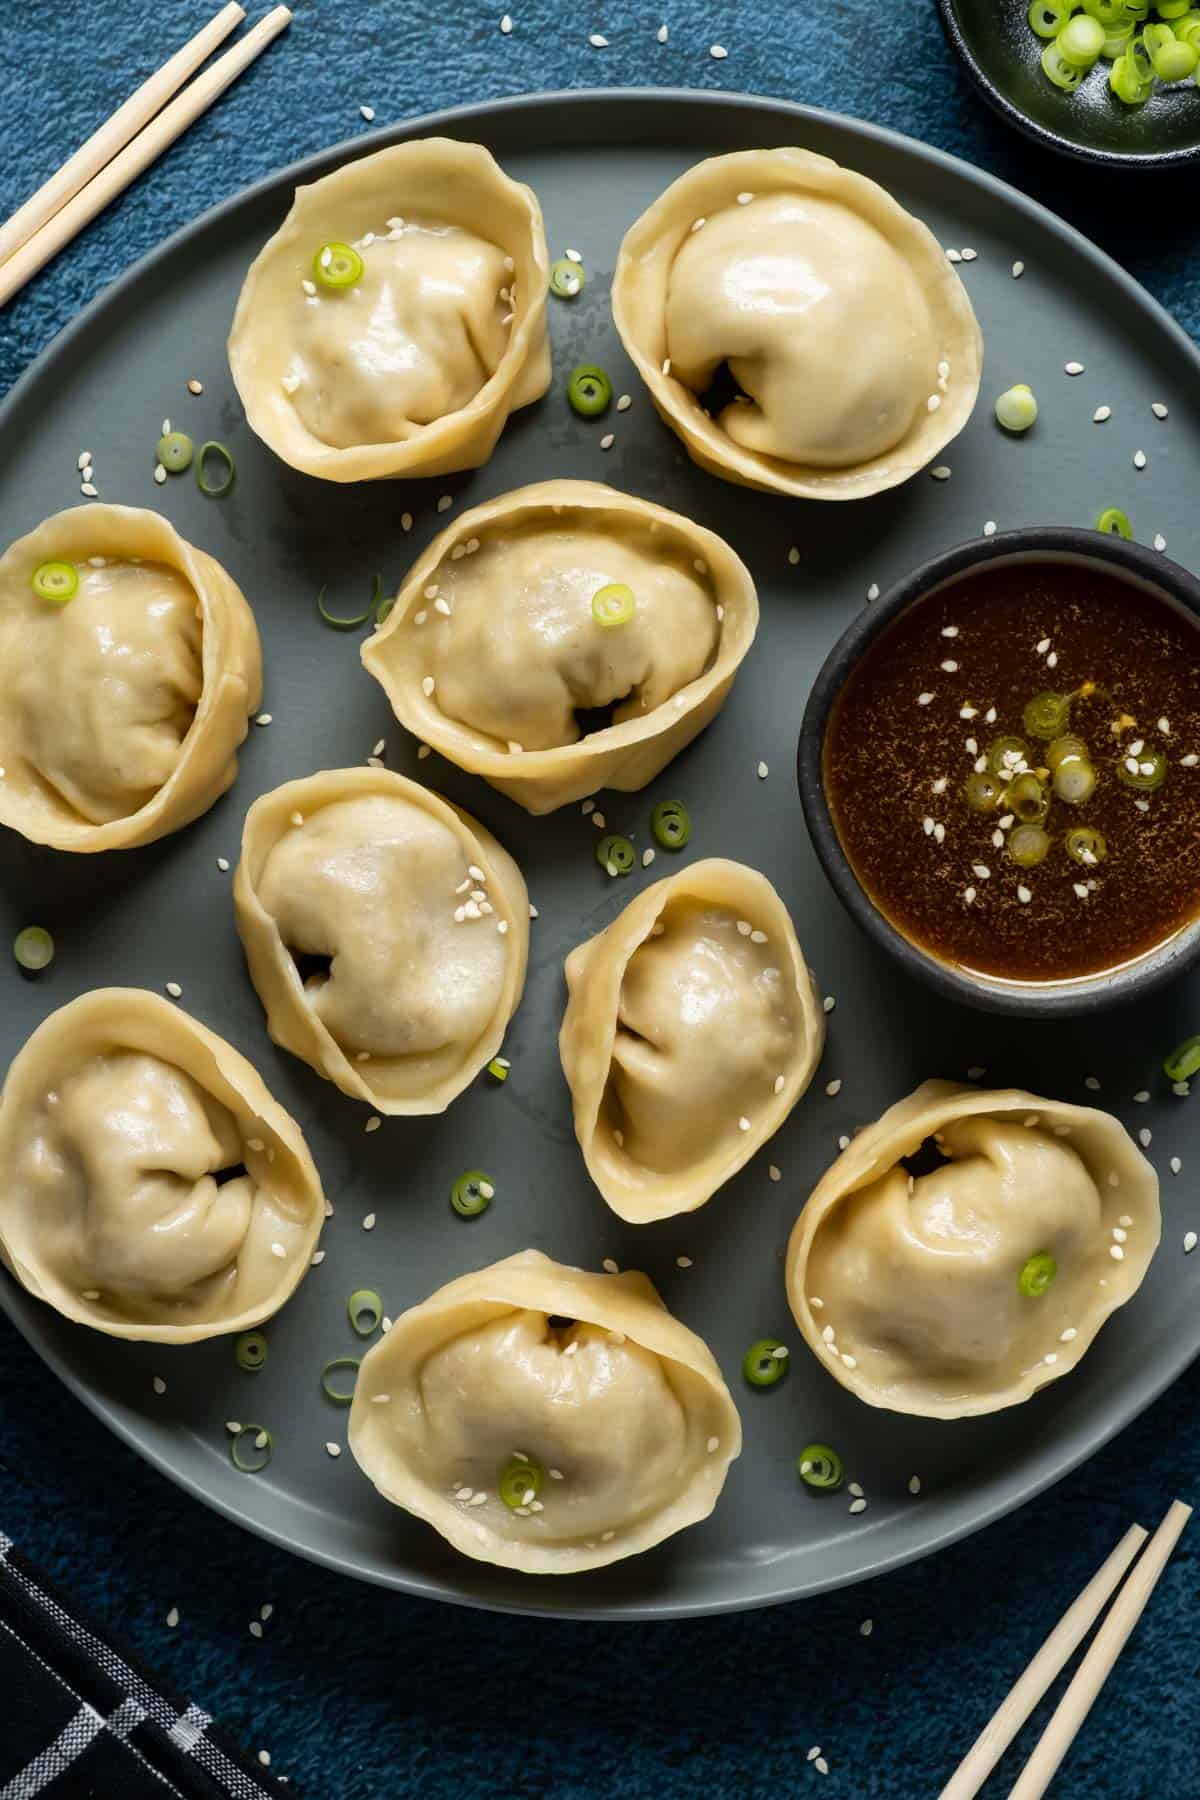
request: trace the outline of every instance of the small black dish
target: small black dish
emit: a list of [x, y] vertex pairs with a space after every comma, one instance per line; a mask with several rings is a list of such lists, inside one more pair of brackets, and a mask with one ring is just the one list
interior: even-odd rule
[[1028, 25], [1028, 0], [936, 0], [945, 34], [978, 90], [1003, 118], [1031, 139], [1077, 159], [1111, 169], [1180, 168], [1200, 165], [1200, 92], [1193, 81], [1161, 87], [1143, 107], [1127, 107], [1109, 91], [1107, 62], [1097, 64], [1074, 94], [1065, 94], [1048, 80], [1041, 67], [1043, 44]]
[[1077, 1015], [1141, 996], [1179, 976], [1200, 957], [1200, 912], [1175, 936], [1116, 969], [1057, 981], [1026, 982], [965, 970], [939, 958], [907, 937], [879, 910], [863, 888], [841, 844], [826, 793], [824, 774], [824, 742], [833, 706], [845, 682], [869, 646], [900, 612], [963, 573], [1004, 562], [1062, 561], [1093, 566], [1151, 592], [1196, 623], [1200, 658], [1200, 580], [1156, 551], [1096, 531], [1067, 527], [1036, 527], [1010, 531], [958, 545], [922, 565], [865, 608], [837, 642], [818, 673], [806, 707], [798, 745], [797, 772], [800, 796], [811, 840], [836, 895], [859, 925], [909, 972], [945, 996], [988, 1011], [1037, 1017]]

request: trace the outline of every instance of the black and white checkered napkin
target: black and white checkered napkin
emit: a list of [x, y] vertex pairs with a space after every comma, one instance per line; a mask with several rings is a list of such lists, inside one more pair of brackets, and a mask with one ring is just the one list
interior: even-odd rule
[[281, 1800], [296, 1795], [232, 1744], [200, 1707], [172, 1694], [132, 1657], [81, 1621], [0, 1531], [0, 1800], [163, 1800]]

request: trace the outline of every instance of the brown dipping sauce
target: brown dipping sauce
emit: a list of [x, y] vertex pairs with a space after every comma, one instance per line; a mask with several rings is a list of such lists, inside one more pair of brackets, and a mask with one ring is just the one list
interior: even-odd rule
[[[875, 905], [903, 935], [940, 960], [994, 976], [1036, 983], [1081, 977], [1117, 968], [1170, 938], [1200, 912], [1200, 627], [1153, 594], [1092, 566], [1046, 561], [1008, 564], [972, 571], [909, 607], [871, 643], [835, 701], [824, 744], [824, 784], [837, 832], [858, 880]], [[971, 810], [963, 790], [996, 738], [1015, 737], [1027, 744], [1027, 766], [1044, 775], [1048, 747], [1022, 724], [1026, 704], [1047, 691], [1070, 696], [1068, 733], [1083, 740], [1096, 778], [1093, 794], [1078, 806], [1054, 796], [1042, 824], [1051, 846], [1038, 866], [1021, 868], [1008, 853], [1014, 817], [1002, 796], [993, 811]], [[1151, 792], [1130, 788], [1120, 776], [1140, 739], [1142, 759], [1166, 756], [1166, 778]], [[1082, 825], [1102, 832], [1106, 855], [1090, 867], [1067, 853], [1066, 833]]]

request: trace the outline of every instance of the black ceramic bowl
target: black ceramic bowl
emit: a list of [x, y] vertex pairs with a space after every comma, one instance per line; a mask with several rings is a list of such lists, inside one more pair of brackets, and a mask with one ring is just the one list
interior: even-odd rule
[[1197, 630], [1197, 658], [1200, 665], [1200, 580], [1161, 554], [1095, 531], [1065, 527], [1026, 528], [975, 540], [946, 551], [908, 575], [859, 615], [830, 652], [811, 690], [800, 734], [797, 764], [800, 795], [810, 835], [825, 872], [843, 904], [862, 928], [914, 975], [947, 996], [986, 1010], [1040, 1017], [1083, 1013], [1142, 995], [1179, 975], [1200, 957], [1200, 913], [1174, 937], [1114, 971], [1055, 982], [1022, 982], [965, 970], [940, 959], [905, 936], [869, 899], [842, 847], [829, 806], [824, 779], [824, 747], [827, 724], [840, 689], [868, 647], [900, 612], [965, 572], [1002, 563], [1060, 561], [1093, 566], [1156, 595], [1190, 618]]
[[1109, 91], [1107, 62], [1097, 64], [1074, 94], [1065, 94], [1049, 81], [1039, 64], [1044, 45], [1027, 24], [1028, 0], [936, 0], [946, 36], [980, 93], [1006, 120], [1034, 140], [1079, 159], [1112, 168], [1200, 166], [1200, 91], [1193, 81], [1161, 87], [1143, 107], [1127, 107]]

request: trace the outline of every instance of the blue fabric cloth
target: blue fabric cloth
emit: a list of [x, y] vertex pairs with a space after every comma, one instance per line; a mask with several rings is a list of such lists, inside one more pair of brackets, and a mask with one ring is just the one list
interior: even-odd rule
[[[562, 1800], [666, 1800], [695, 1795], [771, 1800], [814, 1784], [831, 1796], [913, 1796], [933, 1793], [1053, 1620], [1134, 1516], [1154, 1524], [1172, 1493], [1200, 1493], [1200, 1411], [1191, 1374], [1106, 1452], [1019, 1515], [919, 1566], [818, 1602], [725, 1619], [649, 1626], [548, 1623], [444, 1610], [358, 1586], [283, 1555], [205, 1511], [129, 1453], [57, 1384], [12, 1330], [0, 1322], [0, 1521], [91, 1614], [257, 1749], [304, 1794], [342, 1799], [538, 1792]], [[777, 94], [883, 122], [984, 166], [1044, 200], [1114, 252], [1196, 334], [1200, 333], [1200, 253], [1181, 182], [1096, 176], [1034, 150], [998, 124], [957, 76], [928, 0], [895, 0], [883, 11], [860, 0], [600, 1], [583, 8], [553, 0], [511, 0], [514, 31], [499, 33], [503, 0], [298, 0], [291, 32], [111, 210], [0, 315], [0, 382], [5, 388], [100, 286], [180, 223], [278, 165], [363, 129], [359, 104], [375, 106], [380, 124], [443, 105], [542, 88], [655, 83]], [[198, 0], [37, 0], [0, 7], [0, 210], [7, 214], [210, 9]], [[1120, 1800], [1200, 1795], [1195, 1612], [1199, 1547], [1184, 1540], [1103, 1704], [1073, 1750], [1055, 1793]], [[275, 1609], [258, 1642], [247, 1628], [268, 1600]], [[831, 1767], [824, 1780], [804, 1759], [819, 1742]], [[590, 31], [606, 33], [608, 49], [589, 48]], [[654, 35], [663, 16], [671, 26], [666, 47]]]

